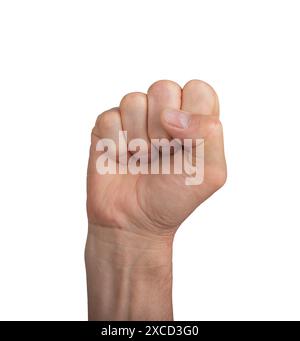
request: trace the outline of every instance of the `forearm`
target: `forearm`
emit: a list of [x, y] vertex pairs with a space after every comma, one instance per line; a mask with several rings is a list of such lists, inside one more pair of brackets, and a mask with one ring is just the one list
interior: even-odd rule
[[90, 225], [85, 254], [88, 291], [89, 320], [173, 320], [172, 305], [172, 238], [168, 236], [159, 236], [154, 237], [143, 234], [134, 233], [115, 228]]

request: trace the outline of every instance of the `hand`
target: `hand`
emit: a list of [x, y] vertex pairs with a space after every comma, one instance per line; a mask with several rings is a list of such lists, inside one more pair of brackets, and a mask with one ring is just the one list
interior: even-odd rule
[[[143, 269], [148, 266], [159, 268], [166, 266], [170, 269], [172, 242], [174, 234], [180, 225], [194, 209], [224, 184], [226, 179], [226, 166], [224, 154], [222, 125], [219, 120], [219, 105], [216, 93], [207, 83], [193, 79], [181, 89], [176, 83], [169, 81], [158, 81], [150, 87], [147, 94], [139, 93], [131, 93], [123, 97], [119, 106], [102, 113], [97, 119], [92, 135], [87, 183], [87, 207], [89, 226], [89, 236], [87, 246], [87, 260], [88, 282], [92, 283], [93, 301], [98, 294], [95, 282], [96, 275], [88, 275], [95, 271], [95, 259], [102, 264], [111, 264], [106, 268], [142, 265]], [[204, 177], [201, 184], [188, 186], [186, 182], [186, 174], [114, 174], [99, 175], [96, 168], [97, 159], [101, 153], [95, 149], [99, 139], [108, 138], [119, 144], [119, 131], [127, 131], [128, 142], [136, 138], [144, 139], [149, 146], [153, 138], [204, 139]], [[97, 318], [113, 316], [102, 311], [99, 316], [99, 307], [95, 307], [90, 316]], [[122, 154], [122, 150], [117, 150], [118, 158]], [[145, 316], [145, 312], [137, 315], [141, 318]]]
[[[95, 225], [102, 225], [127, 229], [135, 229], [155, 234], [173, 233], [186, 217], [200, 204], [224, 184], [226, 177], [226, 166], [224, 157], [222, 128], [219, 118], [219, 108], [217, 95], [213, 89], [204, 82], [194, 80], [187, 83], [182, 90], [176, 83], [169, 81], [158, 81], [149, 88], [147, 95], [142, 93], [129, 93], [121, 101], [119, 108], [115, 108], [102, 113], [98, 118], [92, 133], [92, 142], [88, 176], [88, 200], [87, 205], [89, 222]], [[100, 137], [113, 139], [118, 146], [118, 135], [121, 130], [128, 131], [128, 141], [134, 138], [141, 138], [150, 143], [149, 139], [158, 138], [205, 138], [205, 148], [204, 181], [199, 185], [189, 186], [185, 184], [186, 175], [164, 175], [160, 174], [136, 175], [129, 174], [105, 175], [100, 176], [96, 170], [96, 160], [100, 153], [96, 151], [96, 145]], [[172, 113], [179, 115], [178, 122], [168, 122]], [[188, 126], [180, 128], [174, 125], [181, 123]], [[180, 113], [181, 109], [188, 114]]]

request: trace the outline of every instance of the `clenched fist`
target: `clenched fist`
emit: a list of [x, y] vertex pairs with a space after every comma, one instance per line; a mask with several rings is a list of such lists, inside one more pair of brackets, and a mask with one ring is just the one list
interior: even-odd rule
[[[172, 319], [171, 281], [172, 273], [171, 267], [172, 245], [174, 234], [179, 226], [193, 210], [223, 185], [226, 179], [226, 166], [224, 154], [222, 126], [219, 119], [219, 102], [215, 92], [206, 82], [191, 80], [182, 88], [172, 81], [159, 81], [151, 85], [147, 93], [130, 93], [123, 97], [118, 107], [105, 111], [98, 117], [92, 132], [87, 182], [87, 206], [89, 229], [86, 250], [86, 260], [90, 319], [149, 320], [157, 320]], [[168, 159], [171, 165], [169, 175], [159, 166], [154, 175], [151, 171], [151, 163], [158, 163], [164, 159], [164, 142], [176, 141]], [[186, 178], [193, 178], [186, 172], [185, 161], [197, 172], [197, 167], [201, 169], [201, 181], [189, 184]], [[101, 157], [105, 152], [108, 156], [106, 162], [116, 172], [101, 172]], [[141, 157], [137, 161], [130, 143], [135, 146], [134, 141], [144, 141], [137, 150]], [[117, 147], [108, 153], [103, 146], [103, 141], [109, 141]], [[183, 164], [183, 172], [174, 172], [174, 165], [177, 161]], [[154, 158], [154, 141], [163, 141]], [[130, 172], [127, 167], [131, 162], [137, 169], [145, 169], [139, 172]], [[192, 141], [187, 154], [184, 144], [188, 140]], [[194, 151], [201, 148], [200, 156]], [[183, 157], [175, 159], [178, 152]]]

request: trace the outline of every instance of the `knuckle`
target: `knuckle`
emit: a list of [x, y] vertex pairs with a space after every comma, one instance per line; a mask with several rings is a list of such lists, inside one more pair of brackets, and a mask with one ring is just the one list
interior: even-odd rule
[[194, 131], [202, 137], [205, 138], [209, 138], [217, 135], [222, 136], [222, 125], [218, 117], [207, 115], [194, 115], [192, 122], [193, 127]]
[[138, 92], [133, 92], [126, 94], [121, 100], [120, 104], [120, 108], [122, 108], [125, 106], [135, 105], [136, 103], [140, 104], [138, 103], [144, 104], [145, 100], [146, 100], [146, 96], [144, 93]]
[[165, 89], [173, 89], [176, 91], [177, 89], [181, 87], [175, 82], [170, 80], [159, 80], [155, 82], [149, 87], [148, 92], [160, 94]]
[[102, 113], [97, 117], [95, 125], [96, 128], [99, 129], [107, 128], [113, 126], [116, 118], [117, 118], [118, 114], [118, 113], [117, 109], [112, 109]]
[[213, 87], [209, 84], [204, 81], [196, 79], [194, 79], [187, 82], [184, 87], [185, 91], [186, 89], [193, 90], [205, 90], [211, 93], [212, 95], [217, 97], [217, 94]]
[[222, 124], [218, 117], [214, 117], [213, 116], [209, 117], [210, 119], [209, 125], [212, 132], [214, 130], [218, 132], [218, 133], [222, 132], [223, 128]]
[[223, 127], [221, 122], [218, 117], [212, 116], [206, 116], [206, 120], [205, 124], [203, 121], [203, 126], [202, 128], [205, 132], [205, 134], [204, 134], [206, 137], [207, 138], [218, 135], [218, 136], [222, 136], [223, 132]]

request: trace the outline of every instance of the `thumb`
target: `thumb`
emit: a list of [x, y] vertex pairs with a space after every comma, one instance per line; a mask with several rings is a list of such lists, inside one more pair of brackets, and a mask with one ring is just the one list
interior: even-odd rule
[[162, 112], [161, 119], [162, 124], [164, 128], [167, 132], [172, 138], [187, 139], [204, 139], [209, 138], [210, 134], [219, 126], [220, 122], [217, 115], [210, 115], [192, 114], [184, 111], [172, 109], [167, 109]]
[[165, 109], [161, 115], [161, 121], [164, 128], [172, 138], [185, 139], [192, 139], [194, 144], [196, 143], [196, 139], [204, 139], [204, 153], [205, 181], [213, 186], [217, 188], [225, 182], [226, 176], [226, 164], [224, 152], [223, 135], [222, 125], [217, 115], [212, 115], [192, 114], [181, 110]]

